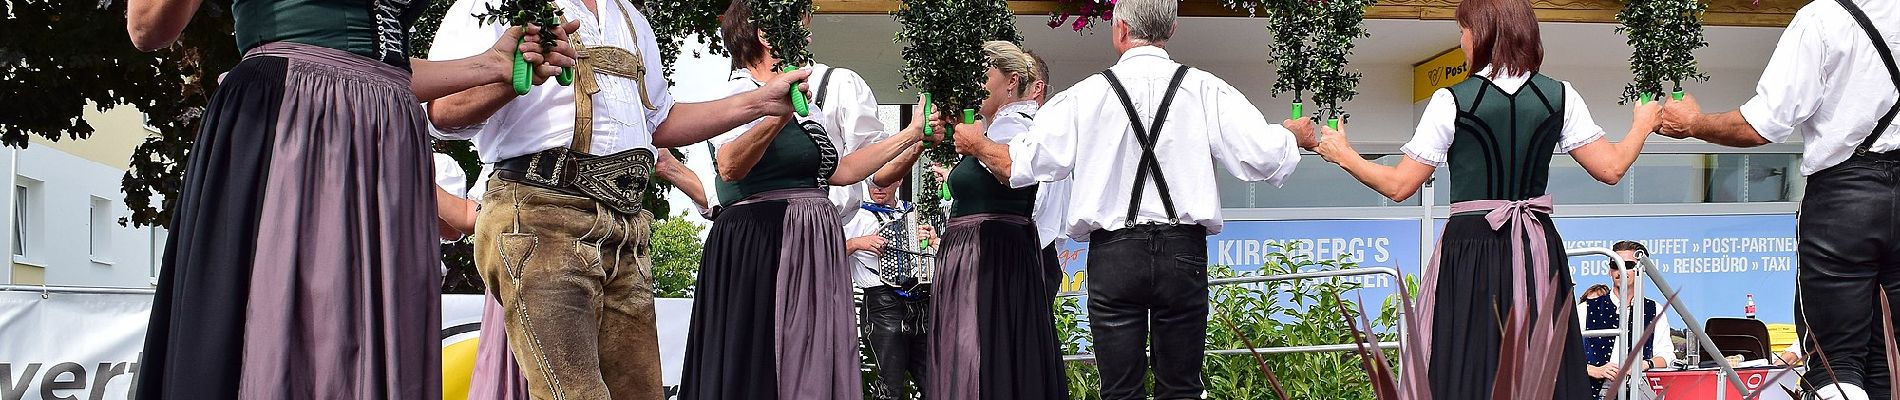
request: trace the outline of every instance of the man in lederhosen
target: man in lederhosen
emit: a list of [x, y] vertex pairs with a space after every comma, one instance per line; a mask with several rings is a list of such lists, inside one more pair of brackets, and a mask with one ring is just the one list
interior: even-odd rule
[[954, 135], [960, 152], [976, 156], [992, 170], [1011, 171], [1001, 179], [1015, 188], [1070, 178], [1076, 193], [1095, 194], [1069, 197], [1066, 219], [1069, 237], [1090, 243], [1088, 297], [1093, 340], [1104, 400], [1148, 398], [1143, 387], [1148, 366], [1154, 366], [1155, 399], [1202, 398], [1204, 385], [1202, 370], [1208, 313], [1206, 238], [1222, 228], [1218, 196], [1212, 195], [1217, 163], [1239, 178], [1278, 184], [1291, 174], [1300, 158], [1299, 149], [1317, 143], [1307, 121], [1289, 121], [1285, 127], [1269, 124], [1241, 92], [1215, 76], [1174, 62], [1163, 48], [1175, 29], [1176, 0], [1123, 0], [1115, 4], [1112, 40], [1121, 57], [1115, 66], [1058, 94], [1038, 111], [1032, 129], [1003, 146], [978, 133]]
[[1891, 49], [1900, 48], [1900, 4], [1889, 0], [1820, 0], [1804, 6], [1786, 28], [1758, 83], [1756, 96], [1734, 111], [1703, 115], [1693, 96], [1665, 102], [1663, 134], [1679, 138], [1694, 138], [1725, 146], [1748, 147], [1790, 140], [1799, 131], [1805, 148], [1800, 167], [1808, 179], [1798, 223], [1797, 321], [1811, 365], [1802, 381], [1819, 388], [1810, 393], [1825, 399], [1889, 398], [1884, 331], [1877, 290], [1884, 290], [1894, 302], [1900, 300], [1900, 213], [1896, 200], [1900, 190], [1900, 132], [1892, 125], [1900, 109], [1895, 88], [1900, 85], [1900, 68], [1896, 68]]
[[[649, 258], [652, 215], [640, 207], [655, 161], [655, 147], [676, 147], [700, 142], [763, 116], [786, 116], [793, 111], [786, 94], [810, 73], [802, 71], [782, 75], [754, 92], [707, 103], [675, 103], [668, 90], [654, 34], [644, 14], [626, 0], [554, 0], [567, 21], [580, 21], [582, 27], [571, 36], [580, 56], [572, 86], [546, 83], [519, 97], [506, 85], [491, 85], [444, 98], [429, 105], [431, 123], [447, 135], [474, 141], [483, 162], [495, 166], [473, 234], [476, 262], [487, 287], [504, 309], [509, 347], [528, 382], [528, 393], [535, 399], [658, 399], [663, 395]], [[506, 27], [479, 23], [471, 15], [498, 4], [500, 0], [460, 0], [449, 10], [432, 50], [433, 57], [458, 58], [484, 51]]]
[[928, 246], [937, 242], [932, 226], [918, 224], [912, 203], [899, 201], [896, 194], [902, 180], [882, 187], [866, 182], [870, 200], [864, 202], [844, 227], [847, 250], [851, 252], [852, 275], [855, 286], [864, 293], [860, 319], [866, 327], [865, 344], [876, 367], [877, 378], [872, 384], [872, 399], [889, 400], [908, 398], [905, 382], [914, 380], [918, 393], [924, 388], [928, 305], [930, 299], [928, 285], [929, 264], [925, 262], [932, 252]]

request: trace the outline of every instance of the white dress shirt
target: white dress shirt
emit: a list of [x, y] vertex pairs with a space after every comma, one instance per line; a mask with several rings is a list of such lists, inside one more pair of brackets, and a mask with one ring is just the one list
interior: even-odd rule
[[[1447, 89], [1442, 88], [1435, 91], [1422, 116], [1412, 140], [1400, 149], [1407, 157], [1419, 162], [1437, 167], [1444, 167], [1455, 135], [1458, 106], [1455, 96]], [[1593, 119], [1585, 102], [1569, 82], [1563, 80], [1564, 96], [1563, 123], [1557, 152], [1566, 153], [1603, 137], [1606, 133]], [[1476, 75], [1490, 79], [1494, 85], [1505, 92], [1514, 94], [1526, 85], [1531, 75], [1527, 73], [1510, 76], [1494, 76], [1494, 71], [1489, 65], [1477, 71]]]
[[[1063, 224], [1065, 219], [1071, 181], [1065, 179], [1052, 182], [1041, 182], [1036, 193], [1033, 214], [1033, 218], [1038, 232], [1040, 247], [1046, 247], [1057, 240], [1068, 237]], [[999, 143], [1006, 143], [1028, 131], [1032, 127], [1039, 104], [1032, 100], [1025, 100], [1001, 106], [987, 128], [987, 136]]]
[[[1124, 108], [1104, 77], [1092, 76], [1053, 97], [1049, 103], [1041, 107], [1031, 130], [1008, 143], [1012, 164], [1009, 183], [1015, 187], [1072, 179], [1075, 190], [1099, 194], [1069, 197], [1064, 225], [1073, 240], [1086, 241], [1090, 232], [1098, 229], [1115, 230], [1129, 226], [1126, 216], [1135, 183], [1136, 169], [1142, 152]], [[1207, 71], [1189, 71], [1175, 97], [1154, 151], [1170, 187], [1179, 222], [1206, 225], [1209, 234], [1219, 233], [1222, 222], [1214, 169], [1217, 163], [1239, 179], [1280, 185], [1301, 159], [1294, 136], [1283, 127], [1269, 123], [1241, 92]], [[1127, 50], [1112, 69], [1126, 88], [1143, 124], [1150, 124], [1178, 65], [1161, 47], [1146, 46]], [[1136, 223], [1170, 223], [1152, 177], [1142, 195]]]
[[[1765, 140], [1784, 143], [1799, 131], [1805, 141], [1805, 149], [1801, 167], [1803, 175], [1810, 175], [1838, 164], [1850, 157], [1857, 146], [1871, 134], [1877, 121], [1900, 97], [1869, 37], [1842, 6], [1833, 1], [1814, 1], [1801, 8], [1783, 33], [1758, 83], [1756, 95], [1738, 109], [1744, 118]], [[1855, 0], [1892, 50], [1900, 53], [1900, 3], [1890, 0]], [[1890, 126], [1870, 151], [1885, 152], [1900, 149], [1900, 128]]]
[[[567, 19], [582, 21], [577, 34], [585, 45], [615, 47], [638, 53], [646, 64], [646, 91], [654, 110], [642, 104], [638, 81], [606, 74], [596, 74], [600, 91], [594, 95], [591, 153], [605, 155], [638, 148], [653, 150], [652, 133], [667, 116], [674, 103], [664, 76], [656, 40], [646, 17], [623, 0], [598, 0], [599, 13], [592, 12], [578, 0], [554, 0]], [[557, 147], [567, 147], [572, 141], [574, 121], [574, 89], [550, 79], [526, 94], [511, 101], [484, 123], [463, 127], [432, 127], [439, 137], [458, 140], [473, 140], [483, 163], [492, 163]], [[500, 25], [484, 25], [471, 15], [492, 5], [499, 5], [500, 0], [457, 0], [447, 12], [431, 48], [430, 60], [450, 60], [470, 57], [489, 50], [507, 28]], [[622, 14], [632, 17], [633, 33]]]
[[[808, 69], [812, 70], [809, 101], [814, 101], [821, 87], [829, 87], [823, 107], [813, 107], [808, 117], [798, 117], [799, 121], [816, 121], [824, 128], [841, 157], [890, 136], [878, 115], [878, 105], [871, 90], [859, 74], [844, 68], [838, 68], [828, 77], [829, 81], [819, 82], [832, 67], [822, 64], [816, 64]], [[868, 188], [862, 181], [849, 185], [829, 187], [829, 198], [838, 209], [841, 224], [850, 222], [863, 199]], [[730, 75], [727, 96], [747, 93], [762, 86], [762, 82], [755, 80], [746, 69], [736, 69]], [[737, 139], [763, 118], [735, 128], [710, 140], [715, 149]]]
[[453, 196], [466, 199], [470, 197], [469, 186], [466, 173], [457, 161], [448, 155], [440, 153], [433, 153], [434, 172], [433, 176], [436, 185]]
[[[881, 259], [876, 255], [868, 251], [855, 251], [851, 253], [852, 276], [855, 286], [860, 289], [876, 287], [886, 285], [877, 271], [881, 266]], [[844, 225], [843, 229], [846, 240], [867, 236], [878, 236], [882, 228], [878, 217], [873, 212], [860, 207], [852, 216], [849, 222]]]
[[[1659, 318], [1649, 343], [1650, 351], [1653, 357], [1663, 357], [1666, 364], [1673, 364], [1678, 358], [1675, 353], [1674, 346], [1670, 336], [1672, 325], [1668, 317]], [[1618, 363], [1625, 359], [1629, 346], [1619, 339], [1614, 342], [1610, 359], [1612, 364]], [[1578, 312], [1577, 316], [1580, 326], [1588, 326], [1588, 318], [1592, 316], [1586, 312]], [[1659, 316], [1667, 313], [1668, 304], [1658, 302], [1656, 311]], [[1610, 294], [1612, 303], [1620, 308], [1623, 304], [1621, 300], [1622, 295]], [[1642, 318], [1641, 310], [1634, 310], [1634, 318]], [[1657, 368], [1667, 367], [1667, 365], [1656, 365]], [[1579, 309], [1583, 308], [1580, 304]], [[1639, 329], [1648, 329], [1644, 327]]]

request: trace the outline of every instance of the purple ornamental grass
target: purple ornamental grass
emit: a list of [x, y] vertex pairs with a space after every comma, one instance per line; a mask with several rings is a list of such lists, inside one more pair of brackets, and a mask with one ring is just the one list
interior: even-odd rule
[[1392, 378], [1391, 366], [1379, 345], [1380, 340], [1372, 328], [1372, 324], [1367, 318], [1362, 295], [1358, 304], [1358, 318], [1345, 306], [1345, 302], [1337, 293], [1333, 293], [1342, 316], [1346, 321], [1361, 359], [1361, 367], [1368, 375], [1374, 389], [1375, 399], [1400, 399], [1398, 387]]

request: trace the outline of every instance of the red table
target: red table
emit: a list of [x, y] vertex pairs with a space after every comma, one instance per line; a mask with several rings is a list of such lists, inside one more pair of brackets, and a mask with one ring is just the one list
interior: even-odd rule
[[[1649, 371], [1645, 373], [1660, 399], [1671, 400], [1694, 400], [1717, 399], [1717, 389], [1726, 392], [1722, 398], [1730, 400], [1740, 400], [1744, 397], [1721, 376], [1719, 370], [1703, 370], [1676, 371], [1662, 370]], [[1781, 376], [1778, 382], [1769, 382], [1784, 368], [1756, 368], [1736, 370], [1742, 381], [1749, 390], [1765, 390], [1759, 399], [1776, 399], [1789, 400], [1793, 399], [1780, 387], [1798, 391], [1798, 374], [1791, 372]]]

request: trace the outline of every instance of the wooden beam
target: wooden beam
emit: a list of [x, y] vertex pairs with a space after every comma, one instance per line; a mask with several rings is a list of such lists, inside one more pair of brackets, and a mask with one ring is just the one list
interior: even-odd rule
[[[1705, 25], [1716, 26], [1784, 27], [1791, 20], [1795, 12], [1812, 0], [1709, 0], [1710, 4], [1704, 17]], [[1621, 0], [1532, 0], [1540, 21], [1555, 22], [1616, 23], [1616, 13], [1622, 9]], [[1451, 20], [1455, 15], [1457, 0], [1381, 0], [1367, 9], [1367, 19]], [[814, 0], [820, 14], [890, 14], [902, 6], [900, 0]], [[1183, 0], [1179, 15], [1191, 17], [1248, 17], [1247, 12], [1228, 9], [1217, 0]], [[1017, 15], [1048, 15], [1060, 9], [1063, 3], [1055, 0], [1011, 0], [1008, 5]]]

